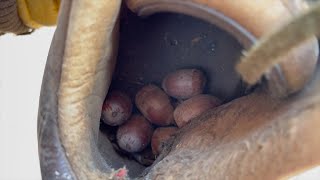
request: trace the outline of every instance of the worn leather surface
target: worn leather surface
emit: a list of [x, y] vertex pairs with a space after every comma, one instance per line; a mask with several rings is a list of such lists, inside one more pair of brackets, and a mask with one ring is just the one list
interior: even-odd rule
[[120, 1], [104, 1], [100, 3], [95, 3], [83, 1], [63, 1], [58, 25], [49, 54], [43, 82], [39, 113], [39, 150], [43, 177], [49, 179], [58, 177], [62, 179], [69, 178], [90, 179], [96, 177], [102, 177], [101, 173], [97, 173], [102, 169], [107, 172], [111, 171], [110, 167], [106, 164], [97, 150], [97, 136], [100, 114], [100, 106], [107, 91], [108, 81], [110, 82], [114, 61], [112, 60], [116, 45], [115, 39], [116, 35], [115, 27], [120, 5]]
[[76, 179], [75, 175], [66, 156], [61, 140], [58, 123], [58, 99], [57, 94], [61, 76], [61, 68], [63, 60], [62, 59], [64, 51], [66, 35], [65, 31], [68, 26], [68, 21], [71, 5], [71, 1], [64, 1], [60, 13], [60, 20], [53, 39], [56, 43], [52, 43], [48, 57], [43, 78], [42, 86], [41, 90], [38, 115], [38, 144], [42, 178], [45, 179]]
[[[197, 4], [211, 8], [215, 9], [234, 20], [244, 27], [244, 28], [249, 30], [254, 36], [259, 37], [269, 30], [286, 21], [290, 14], [288, 10], [284, 5], [281, 0], [271, 0], [253, 1], [249, 0], [229, 1], [203, 0], [173, 0], [169, 2], [172, 3], [180, 3]], [[165, 0], [125, 0], [129, 8], [138, 13], [146, 7], [156, 4], [165, 3], [170, 4]]]
[[[39, 152], [43, 177], [45, 179], [104, 179], [113, 178], [114, 174], [111, 168], [112, 164], [104, 160], [98, 150], [98, 133], [101, 105], [109, 87], [114, 66], [114, 56], [116, 52], [116, 36], [117, 18], [120, 7], [120, 1], [107, 0], [102, 2], [79, 0], [77, 1], [62, 1], [62, 8], [57, 29], [48, 58], [41, 94], [39, 113]], [[320, 158], [318, 154], [320, 147], [318, 126], [320, 114], [319, 75], [303, 92], [284, 100], [273, 99], [264, 92], [257, 92], [245, 97], [240, 98], [205, 114], [192, 124], [183, 128], [166, 157], [158, 162], [144, 178], [151, 179], [179, 179], [184, 178], [207, 179], [273, 179], [283, 177], [320, 164]], [[259, 34], [260, 28], [254, 32]]]
[[146, 177], [152, 179], [244, 179], [248, 180], [253, 179], [280, 179], [289, 177], [309, 168], [320, 165], [320, 154], [319, 156], [320, 145], [318, 128], [320, 124], [320, 72], [318, 67], [318, 72], [315, 79], [308, 86], [304, 91], [285, 100], [273, 99], [264, 91], [258, 91], [248, 96], [240, 98], [204, 114], [187, 127], [183, 129], [174, 142], [171, 151], [157, 164], [152, 169]]

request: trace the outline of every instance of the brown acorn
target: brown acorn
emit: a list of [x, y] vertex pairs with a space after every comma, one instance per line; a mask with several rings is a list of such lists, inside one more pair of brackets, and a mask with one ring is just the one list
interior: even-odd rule
[[102, 118], [103, 122], [109, 125], [114, 126], [120, 125], [124, 123], [127, 119], [128, 120], [131, 115], [132, 111], [132, 105], [133, 107], [131, 100], [128, 95], [122, 92], [118, 91], [112, 91], [112, 92], [108, 94], [104, 102], [102, 109]]
[[161, 126], [166, 126], [172, 124], [173, 124], [174, 120], [173, 119], [173, 113], [174, 109], [170, 101], [170, 99], [168, 95], [162, 90], [158, 87], [154, 85], [146, 85], [136, 94], [135, 101], [137, 107], [144, 116], [152, 123]]
[[117, 141], [120, 148], [128, 152], [139, 152], [141, 151], [149, 145], [153, 132], [153, 128], [151, 124], [144, 117], [140, 115], [133, 115], [127, 122], [120, 126], [119, 127], [117, 133]]

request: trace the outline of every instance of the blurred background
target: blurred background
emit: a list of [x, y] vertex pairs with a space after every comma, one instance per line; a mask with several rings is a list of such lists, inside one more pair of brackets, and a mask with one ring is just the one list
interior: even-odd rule
[[0, 123], [0, 169], [0, 180], [36, 180], [41, 179], [38, 155], [37, 136], [37, 114], [41, 83], [46, 60], [52, 37], [54, 32], [54, 28], [44, 28], [36, 31], [31, 35], [20, 36], [8, 35], [0, 36]]
[[[54, 28], [43, 28], [36, 31], [31, 35], [23, 36], [18, 36], [10, 35], [0, 36], [0, 126], [0, 140], [1, 144], [0, 153], [0, 180], [36, 180], [41, 179], [38, 155], [37, 138], [37, 118], [38, 104], [42, 78], [47, 56], [54, 31]], [[300, 180], [304, 179], [311, 180], [320, 180], [320, 167], [308, 171], [291, 179], [296, 180]]]

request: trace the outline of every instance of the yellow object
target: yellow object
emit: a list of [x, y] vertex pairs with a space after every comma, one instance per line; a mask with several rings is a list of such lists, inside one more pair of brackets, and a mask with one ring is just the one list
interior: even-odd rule
[[57, 17], [59, 9], [60, 1], [61, 0], [17, 0], [17, 3], [19, 15], [22, 20], [26, 26], [28, 26], [32, 28], [38, 28], [42, 26], [51, 26], [56, 24]]

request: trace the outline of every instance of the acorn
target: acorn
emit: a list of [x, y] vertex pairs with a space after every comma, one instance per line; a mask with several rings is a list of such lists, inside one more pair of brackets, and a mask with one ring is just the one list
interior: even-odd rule
[[199, 94], [203, 93], [206, 82], [206, 78], [203, 72], [197, 69], [181, 69], [174, 72], [170, 73], [163, 79], [162, 83], [162, 87], [167, 94], [172, 97], [179, 99], [187, 99]]
[[177, 127], [161, 127], [159, 128], [158, 128], [154, 131], [151, 142], [152, 151], [154, 155], [158, 155], [162, 152], [163, 148], [163, 147], [167, 141], [178, 129]]
[[102, 111], [102, 118], [103, 122], [111, 126], [117, 126], [123, 124], [124, 122], [128, 120], [131, 115], [133, 106], [131, 100], [128, 95], [122, 92], [118, 91], [111, 91], [107, 96], [103, 104]]
[[137, 107], [144, 116], [152, 123], [159, 126], [167, 126], [174, 123], [173, 114], [174, 109], [172, 105], [169, 97], [163, 90], [158, 87], [154, 85], [150, 84], [145, 86], [141, 89], [140, 89], [136, 95], [135, 99], [135, 103]]
[[217, 98], [213, 96], [204, 94], [202, 94], [193, 97], [185, 101], [178, 105], [174, 112], [174, 118], [177, 125], [180, 128], [187, 124], [191, 120], [197, 117], [203, 113], [208, 110], [216, 107], [220, 105], [221, 101]]
[[151, 124], [141, 115], [133, 115], [127, 122], [120, 126], [119, 127], [117, 131], [117, 142], [120, 148], [128, 152], [139, 152], [146, 148], [149, 144], [150, 143], [153, 132], [153, 128]]

